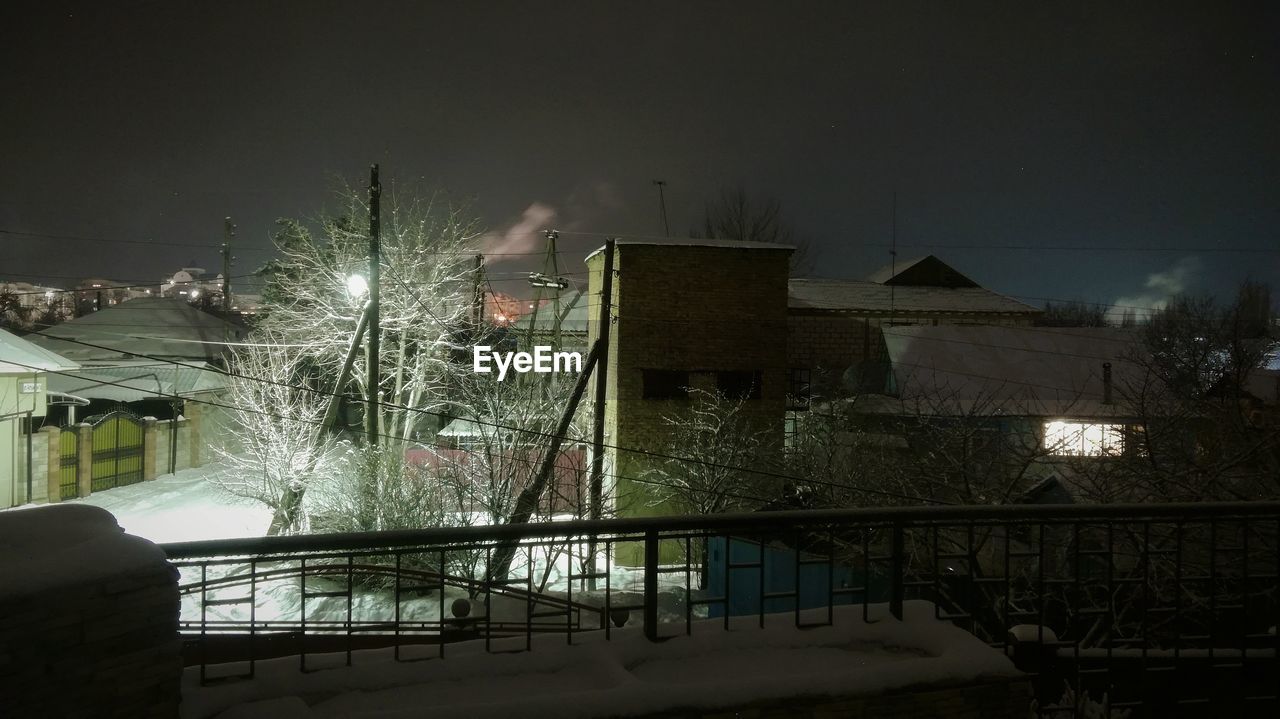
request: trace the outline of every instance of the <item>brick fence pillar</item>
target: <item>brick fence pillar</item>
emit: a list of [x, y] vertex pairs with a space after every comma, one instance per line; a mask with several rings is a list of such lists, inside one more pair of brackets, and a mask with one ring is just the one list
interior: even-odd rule
[[77, 497], [88, 497], [92, 492], [93, 438], [93, 426], [87, 423], [76, 424], [78, 451], [77, 482], [78, 488]]
[[155, 479], [157, 475], [157, 449], [156, 445], [157, 429], [157, 419], [152, 416], [143, 417], [143, 482]]
[[61, 447], [61, 429], [53, 426], [42, 427], [40, 432], [45, 433], [46, 437], [47, 470], [45, 479], [47, 488], [47, 503], [55, 503], [60, 501]]

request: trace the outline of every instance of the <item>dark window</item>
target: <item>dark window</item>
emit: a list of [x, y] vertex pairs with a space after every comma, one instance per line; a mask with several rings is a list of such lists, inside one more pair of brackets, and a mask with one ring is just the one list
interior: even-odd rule
[[762, 373], [758, 371], [736, 371], [717, 371], [716, 376], [717, 390], [727, 398], [736, 399], [759, 399], [761, 395]]
[[800, 411], [809, 409], [811, 394], [811, 370], [807, 368], [792, 368], [789, 373], [787, 396], [787, 409]]
[[642, 371], [642, 399], [688, 399], [689, 374], [687, 371], [660, 370], [646, 369]]

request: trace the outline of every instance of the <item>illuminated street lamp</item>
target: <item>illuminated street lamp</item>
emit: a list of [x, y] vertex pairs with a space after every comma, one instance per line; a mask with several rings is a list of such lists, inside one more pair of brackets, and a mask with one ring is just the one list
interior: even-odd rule
[[353, 273], [346, 278], [346, 286], [348, 294], [354, 298], [358, 298], [362, 297], [368, 293], [368, 284], [367, 280], [363, 275]]

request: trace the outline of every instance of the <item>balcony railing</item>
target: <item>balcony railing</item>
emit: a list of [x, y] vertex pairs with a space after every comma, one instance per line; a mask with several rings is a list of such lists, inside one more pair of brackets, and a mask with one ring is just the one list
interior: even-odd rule
[[[1036, 675], [1041, 711], [1051, 710], [1068, 687], [1075, 696], [1105, 697], [1110, 711], [1182, 712], [1223, 707], [1260, 715], [1278, 710], [1280, 599], [1280, 503], [935, 507], [766, 512], [744, 515], [686, 516], [203, 541], [163, 545], [181, 574], [182, 618], [189, 664], [199, 664], [203, 681], [252, 676], [257, 659], [297, 654], [302, 670], [316, 669], [316, 654], [336, 654], [350, 664], [356, 649], [391, 646], [398, 661], [422, 654], [401, 649], [426, 644], [440, 657], [454, 640], [479, 639], [493, 652], [532, 647], [534, 634], [559, 633], [572, 643], [576, 634], [638, 624], [652, 640], [692, 631], [696, 619], [750, 616], [789, 614], [798, 628], [832, 623], [840, 605], [862, 605], [864, 622], [874, 617], [871, 604], [886, 603], [890, 614], [900, 618], [905, 599], [928, 599], [945, 618], [1007, 652]], [[493, 565], [513, 556], [505, 574]]]

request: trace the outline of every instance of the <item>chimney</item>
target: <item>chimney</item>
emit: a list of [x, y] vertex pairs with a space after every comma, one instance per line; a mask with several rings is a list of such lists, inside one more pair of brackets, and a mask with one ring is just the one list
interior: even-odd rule
[[1102, 403], [1106, 405], [1112, 404], [1112, 366], [1110, 362], [1104, 362], [1102, 366], [1103, 368], [1103, 398]]

